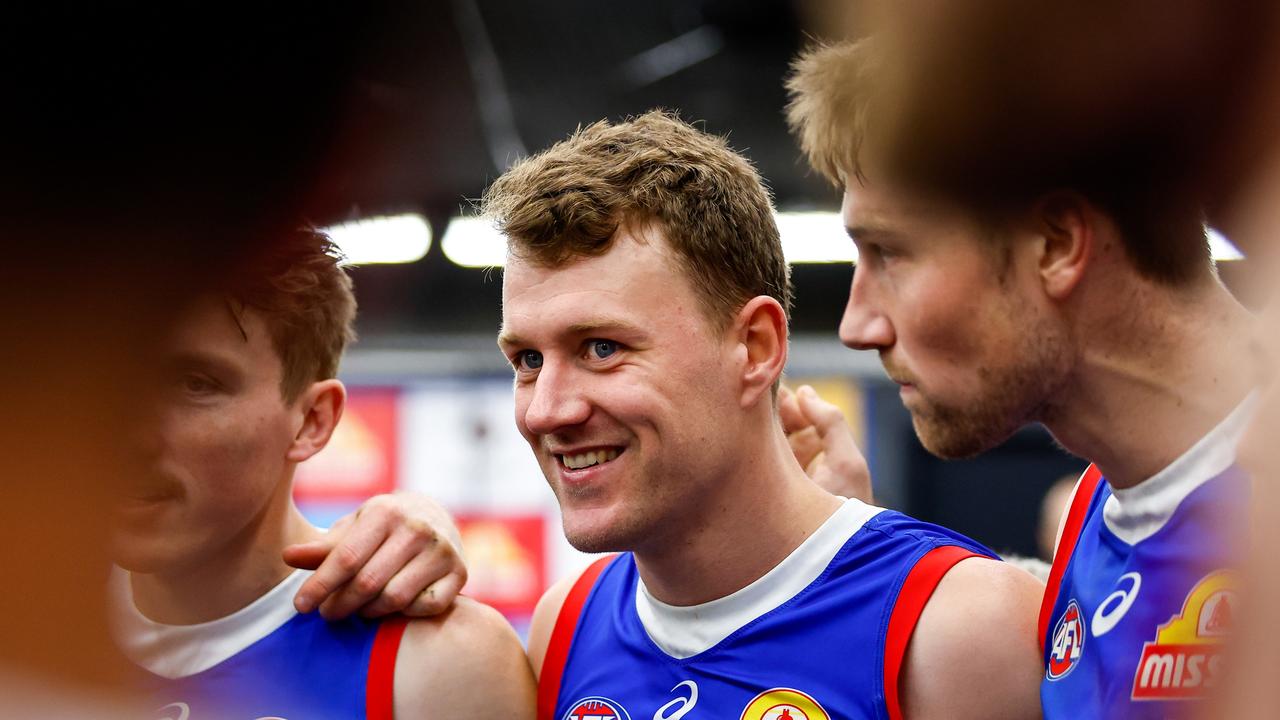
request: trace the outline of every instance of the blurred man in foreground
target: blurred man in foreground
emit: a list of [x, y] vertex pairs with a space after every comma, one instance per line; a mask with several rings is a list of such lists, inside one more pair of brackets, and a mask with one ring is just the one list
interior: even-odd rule
[[842, 500], [817, 487], [798, 464], [777, 417], [776, 385], [786, 360], [789, 277], [767, 195], [753, 169], [723, 143], [667, 115], [651, 113], [616, 126], [600, 122], [508, 170], [485, 194], [485, 207], [509, 239], [500, 345], [515, 370], [516, 423], [533, 450], [560, 504], [567, 539], [584, 552], [622, 551], [547, 591], [535, 614], [528, 652], [540, 674], [539, 717], [556, 718], [587, 715], [674, 718], [707, 713], [751, 718], [800, 717], [1035, 718], [1036, 648], [1031, 634], [1040, 584], [961, 536], [855, 500]]
[[327, 239], [317, 232], [298, 231], [274, 244], [218, 291], [201, 296], [183, 311], [160, 346], [152, 384], [142, 396], [147, 420], [137, 431], [137, 474], [113, 510], [112, 554], [119, 567], [112, 579], [115, 635], [126, 655], [146, 671], [143, 683], [160, 713], [177, 717], [433, 717], [441, 706], [466, 716], [526, 717], [531, 714], [533, 685], [519, 641], [504, 620], [489, 608], [465, 600], [436, 618], [408, 622], [402, 618], [332, 622], [295, 611], [293, 595], [309, 573], [288, 568], [281, 555], [284, 546], [321, 540], [321, 532], [305, 521], [291, 499], [295, 466], [324, 448], [342, 414], [346, 391], [334, 376], [354, 318], [355, 303], [350, 284]]
[[1102, 163], [1067, 176], [1032, 177], [1014, 193], [939, 192], [885, 161], [883, 129], [895, 119], [878, 75], [886, 66], [872, 41], [820, 49], [802, 58], [792, 79], [790, 119], [813, 166], [844, 190], [843, 218], [860, 254], [840, 332], [846, 346], [878, 350], [926, 448], [941, 457], [966, 457], [989, 450], [1026, 423], [1042, 422], [1066, 448], [1095, 462], [1074, 496], [1042, 607], [1039, 634], [1045, 653], [1041, 694], [1046, 717], [1165, 717], [1220, 679], [1219, 644], [1230, 624], [1232, 550], [1225, 534], [1245, 497], [1245, 480], [1234, 465], [1234, 447], [1248, 418], [1251, 381], [1243, 371], [1249, 315], [1217, 280], [1198, 206], [1154, 183], [1132, 184], [1132, 175]]

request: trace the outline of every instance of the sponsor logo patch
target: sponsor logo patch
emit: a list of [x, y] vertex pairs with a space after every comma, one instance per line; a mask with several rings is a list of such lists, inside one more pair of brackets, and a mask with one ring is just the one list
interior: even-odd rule
[[815, 699], [800, 691], [788, 688], [775, 688], [759, 694], [748, 704], [741, 715], [739, 720], [830, 720], [830, 716]]
[[1230, 572], [1221, 571], [1205, 576], [1187, 595], [1181, 612], [1159, 627], [1154, 641], [1145, 643], [1135, 674], [1131, 697], [1136, 700], [1174, 700], [1200, 697], [1213, 685], [1221, 671], [1223, 638], [1230, 632], [1236, 599], [1233, 578]]
[[1054, 681], [1062, 679], [1074, 669], [1081, 658], [1085, 641], [1086, 630], [1081, 611], [1076, 601], [1072, 599], [1055, 625], [1052, 637], [1053, 641], [1046, 672], [1047, 680]]
[[630, 716], [622, 706], [616, 702], [607, 698], [596, 696], [591, 696], [579, 700], [572, 704], [567, 713], [563, 716], [563, 720], [630, 720]]

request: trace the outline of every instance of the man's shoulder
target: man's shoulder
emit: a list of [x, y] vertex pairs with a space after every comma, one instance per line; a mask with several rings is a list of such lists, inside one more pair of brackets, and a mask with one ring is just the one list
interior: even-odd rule
[[[902, 680], [904, 707], [912, 708], [914, 717], [1035, 717], [1038, 706], [1038, 686], [1041, 673], [1036, 621], [1044, 585], [1023, 570], [998, 560], [972, 556], [959, 562], [943, 575], [921, 613], [907, 649]], [[1000, 693], [987, 692], [992, 687], [1002, 688]]]
[[410, 620], [406, 624], [396, 661], [395, 676], [395, 717], [410, 718], [429, 715], [433, 708], [443, 705], [483, 716], [489, 712], [511, 717], [532, 717], [534, 685], [531, 671], [518, 636], [504, 617], [493, 608], [465, 597], [459, 597], [449, 610], [437, 616]]

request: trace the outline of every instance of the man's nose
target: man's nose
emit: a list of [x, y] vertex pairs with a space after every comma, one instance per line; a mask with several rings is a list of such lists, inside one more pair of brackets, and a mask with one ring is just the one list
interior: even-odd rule
[[839, 328], [839, 335], [843, 344], [850, 348], [863, 350], [888, 348], [893, 345], [895, 339], [893, 327], [888, 317], [876, 305], [869, 283], [862, 271], [855, 269], [851, 284], [849, 296]]

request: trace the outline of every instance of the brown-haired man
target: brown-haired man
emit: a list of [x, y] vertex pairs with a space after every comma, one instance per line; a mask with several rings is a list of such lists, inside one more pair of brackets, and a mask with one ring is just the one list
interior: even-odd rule
[[1243, 478], [1234, 465], [1234, 447], [1248, 417], [1251, 379], [1240, 364], [1247, 356], [1249, 316], [1217, 279], [1198, 207], [1176, 194], [1163, 194], [1159, 177], [1144, 177], [1141, 165], [1103, 159], [986, 194], [983, 187], [926, 188], [886, 160], [883, 130], [895, 122], [881, 72], [886, 51], [873, 40], [819, 49], [801, 58], [792, 77], [790, 119], [812, 164], [844, 190], [843, 216], [860, 254], [840, 332], [846, 346], [878, 350], [926, 448], [942, 457], [963, 457], [989, 450], [1026, 423], [1042, 422], [1068, 450], [1094, 461], [1069, 512], [1041, 615], [1043, 709], [1047, 717], [1168, 717], [1219, 679], [1218, 643], [1229, 624], [1231, 551], [1224, 539], [1243, 497]]
[[[535, 612], [529, 651], [540, 676], [539, 714], [542, 718], [736, 716], [750, 719], [902, 716], [965, 718], [1035, 717], [1036, 648], [1032, 635], [1039, 584], [962, 536], [853, 500], [844, 501], [815, 486], [796, 461], [776, 415], [775, 387], [786, 360], [790, 284], [767, 194], [751, 166], [724, 142], [657, 111], [617, 125], [599, 122], [512, 168], [486, 191], [484, 206], [509, 239], [499, 343], [515, 370], [516, 420], [560, 502], [565, 535], [580, 550], [624, 552], [549, 590]], [[984, 689], [998, 683], [1012, 691], [997, 698]]]
[[274, 242], [219, 292], [200, 297], [179, 315], [156, 360], [155, 383], [143, 395], [147, 421], [138, 431], [136, 483], [113, 509], [112, 555], [119, 567], [113, 574], [116, 634], [124, 652], [146, 671], [142, 681], [164, 717], [434, 717], [442, 706], [464, 716], [526, 717], [531, 713], [533, 685], [519, 640], [498, 614], [474, 602], [462, 601], [440, 617], [418, 621], [350, 619], [334, 623], [295, 610], [292, 597], [309, 573], [291, 570], [281, 557], [284, 546], [318, 540], [322, 534], [302, 517], [290, 497], [295, 467], [325, 447], [342, 413], [346, 391], [334, 376], [355, 315], [351, 286], [326, 237], [316, 232], [300, 231]]

